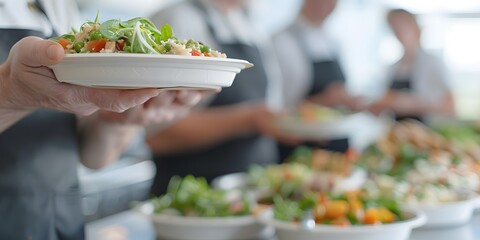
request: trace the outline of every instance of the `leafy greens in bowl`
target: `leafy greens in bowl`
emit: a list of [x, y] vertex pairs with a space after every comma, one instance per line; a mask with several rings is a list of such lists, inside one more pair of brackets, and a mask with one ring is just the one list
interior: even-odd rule
[[219, 190], [210, 188], [205, 179], [191, 176], [187, 176], [184, 178], [174, 177], [170, 182], [167, 193], [160, 197], [152, 199], [149, 203], [152, 207], [154, 211], [150, 215], [155, 227], [158, 236], [164, 239], [187, 239], [226, 240], [255, 239], [273, 236], [273, 229], [260, 223], [255, 215], [257, 211], [262, 210], [254, 206], [254, 201], [249, 201], [247, 197], [237, 192], [231, 193], [223, 190]]

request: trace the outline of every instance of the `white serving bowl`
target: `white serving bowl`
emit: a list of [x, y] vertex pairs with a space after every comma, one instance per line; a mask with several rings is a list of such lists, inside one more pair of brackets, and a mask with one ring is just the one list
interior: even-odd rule
[[170, 240], [236, 240], [259, 239], [273, 236], [273, 229], [265, 225], [261, 224], [257, 217], [253, 215], [248, 216], [230, 217], [216, 217], [212, 218], [202, 217], [191, 217], [166, 214], [154, 214], [152, 203], [146, 203], [137, 209], [141, 212], [148, 215], [151, 219], [154, 225], [157, 236], [161, 239]]
[[475, 209], [479, 206], [479, 201], [480, 201], [478, 196], [474, 196], [465, 200], [438, 204], [432, 205], [407, 206], [404, 208], [411, 210], [415, 210], [424, 212], [427, 218], [427, 223], [421, 228], [433, 228], [450, 227], [459, 226], [465, 224], [469, 222], [473, 214]]
[[140, 54], [122, 53], [89, 53], [87, 54], [67, 54], [61, 62], [51, 67], [59, 81], [79, 85], [92, 87], [105, 88], [135, 89], [136, 88], [191, 88], [214, 89], [231, 86], [236, 75], [242, 70], [254, 66], [246, 61], [237, 59], [170, 55]]
[[318, 225], [314, 228], [309, 230], [303, 229], [299, 223], [284, 222], [276, 220], [272, 220], [272, 218], [263, 216], [261, 218], [264, 223], [275, 228], [278, 240], [360, 240], [407, 240], [411, 233], [412, 229], [422, 226], [426, 221], [426, 216], [420, 212], [403, 212], [410, 218], [407, 220], [390, 224], [376, 225], [352, 226], [344, 227], [340, 226], [322, 225]]

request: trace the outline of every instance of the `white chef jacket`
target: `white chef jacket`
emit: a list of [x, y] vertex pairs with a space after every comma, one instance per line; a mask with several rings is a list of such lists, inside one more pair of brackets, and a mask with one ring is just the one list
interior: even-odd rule
[[45, 15], [30, 5], [28, 4], [35, 2], [32, 0], [2, 0], [0, 3], [0, 28], [8, 28], [36, 30], [41, 32], [48, 36], [52, 36], [52, 26], [58, 34], [69, 33], [72, 27], [78, 28], [81, 25], [80, 16], [75, 0], [39, 0], [44, 7], [45, 12], [52, 23], [48, 21]]

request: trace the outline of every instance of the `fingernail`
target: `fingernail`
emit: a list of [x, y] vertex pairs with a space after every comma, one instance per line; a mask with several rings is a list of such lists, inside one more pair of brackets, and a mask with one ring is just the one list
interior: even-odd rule
[[51, 60], [56, 61], [54, 60], [58, 60], [59, 56], [58, 46], [52, 44], [48, 47], [47, 48], [47, 57]]

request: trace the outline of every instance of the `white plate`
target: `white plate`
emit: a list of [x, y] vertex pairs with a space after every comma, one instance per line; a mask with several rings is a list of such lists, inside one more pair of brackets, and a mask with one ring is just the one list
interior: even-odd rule
[[91, 53], [89, 54], [67, 54], [61, 62], [51, 67], [59, 81], [79, 85], [100, 88], [116, 88], [125, 89], [148, 88], [191, 88], [214, 89], [231, 86], [236, 75], [242, 70], [254, 66], [246, 61], [236, 59], [188, 56], [143, 54], [115, 53]]
[[362, 117], [362, 113], [354, 113], [356, 114], [349, 115], [332, 120], [319, 121], [313, 122], [306, 122], [302, 120], [296, 116], [288, 116], [280, 117], [276, 122], [276, 127], [281, 131], [287, 134], [294, 136], [299, 137], [306, 140], [330, 140], [337, 139], [348, 138], [355, 129], [357, 120]]
[[404, 221], [389, 224], [377, 225], [351, 226], [347, 227], [342, 226], [318, 225], [314, 228], [309, 230], [301, 228], [300, 224], [296, 223], [284, 222], [272, 219], [272, 217], [265, 214], [260, 217], [261, 221], [267, 225], [275, 227], [276, 233], [278, 240], [314, 240], [312, 239], [330, 240], [407, 240], [411, 233], [412, 229], [420, 227], [425, 223], [426, 219], [425, 215], [420, 212], [404, 212], [411, 217]]
[[465, 224], [469, 222], [477, 205], [479, 200], [478, 195], [466, 200], [448, 203], [444, 203], [430, 206], [405, 206], [406, 209], [422, 211], [426, 214], [427, 221], [423, 228], [435, 228], [450, 227], [459, 226]]
[[160, 239], [171, 240], [171, 239], [182, 240], [239, 240], [258, 239], [272, 237], [274, 233], [273, 228], [263, 225], [255, 215], [232, 217], [215, 217], [211, 218], [203, 217], [191, 217], [162, 214], [153, 214], [153, 204], [146, 202], [136, 209], [150, 217], [155, 227], [156, 234]]

